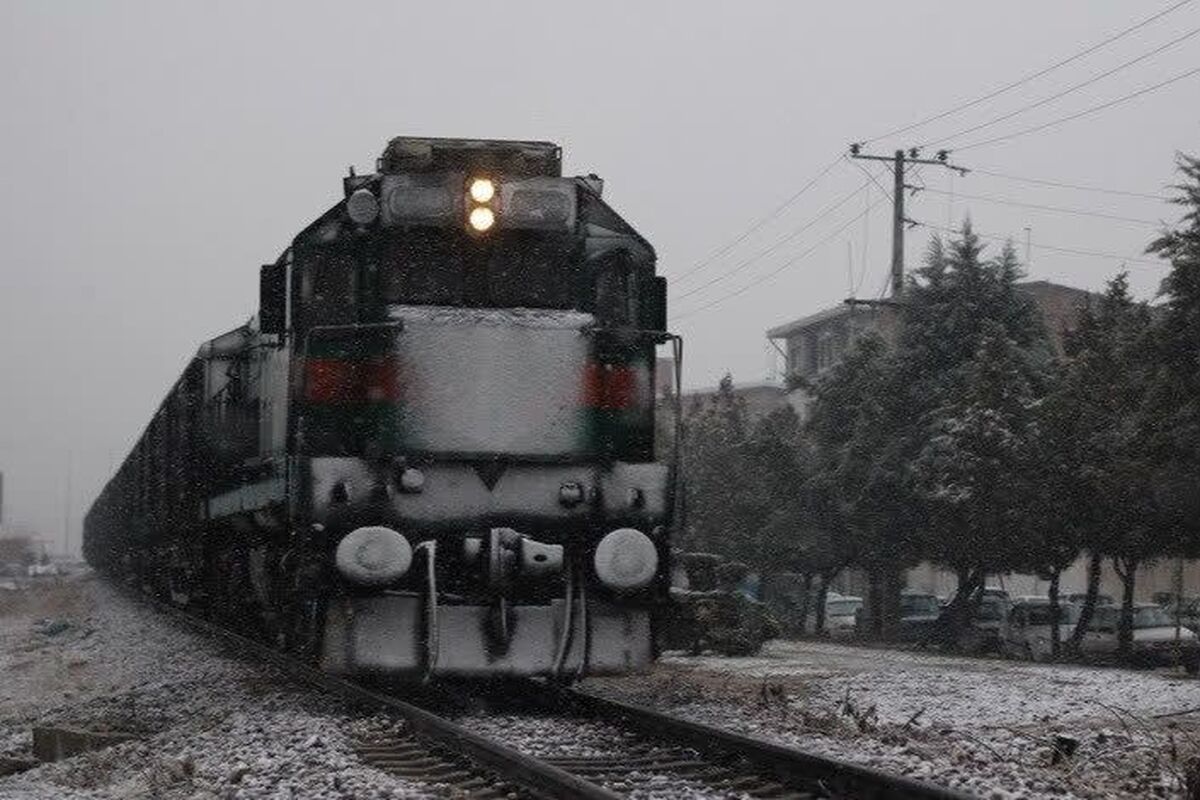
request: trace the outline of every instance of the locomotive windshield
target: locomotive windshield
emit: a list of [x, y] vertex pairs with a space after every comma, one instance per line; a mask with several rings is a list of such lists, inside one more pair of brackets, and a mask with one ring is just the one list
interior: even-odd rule
[[575, 308], [580, 268], [580, 256], [573, 240], [567, 237], [523, 232], [502, 233], [484, 250], [465, 237], [438, 231], [421, 231], [393, 238], [382, 245], [377, 262], [380, 300], [387, 304], [483, 307]]

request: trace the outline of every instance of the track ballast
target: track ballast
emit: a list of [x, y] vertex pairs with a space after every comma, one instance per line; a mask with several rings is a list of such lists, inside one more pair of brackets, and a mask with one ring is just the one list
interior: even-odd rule
[[[363, 684], [325, 673], [284, 653], [159, 600], [138, 593], [138, 597], [190, 626], [226, 643], [236, 653], [266, 662], [293, 680], [325, 691], [357, 705], [387, 709], [408, 723], [405, 733], [360, 740], [356, 749], [363, 761], [397, 776], [438, 787], [453, 796], [478, 798], [531, 797], [612, 800], [616, 798], [670, 796], [676, 788], [690, 796], [850, 800], [966, 800], [970, 795], [855, 764], [810, 753], [609, 699], [586, 691], [537, 684], [530, 686], [544, 712], [547, 707], [569, 724], [605, 726], [608, 746], [602, 754], [556, 753], [552, 746], [533, 756], [506, 743], [497, 735], [486, 735], [459, 724], [446, 715]], [[461, 694], [445, 696], [433, 705], [467, 707], [477, 703], [471, 696]]]

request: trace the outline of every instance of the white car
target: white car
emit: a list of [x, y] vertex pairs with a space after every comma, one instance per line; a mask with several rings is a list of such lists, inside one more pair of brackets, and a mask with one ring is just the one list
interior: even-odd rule
[[[1132, 655], [1137, 662], [1153, 665], [1168, 665], [1182, 663], [1189, 673], [1200, 671], [1200, 639], [1194, 631], [1184, 626], [1177, 626], [1174, 618], [1162, 608], [1153, 604], [1137, 604], [1133, 610], [1133, 630]], [[1095, 613], [1081, 643], [1081, 650], [1084, 654], [1102, 659], [1115, 656], [1118, 649], [1118, 630], [1120, 606], [1105, 606], [1095, 608]]]
[[[1009, 611], [1001, 631], [1000, 652], [1007, 657], [1041, 661], [1049, 660], [1053, 654], [1052, 639], [1052, 617], [1049, 599], [1045, 597], [1021, 597], [1016, 600]], [[1058, 612], [1060, 642], [1069, 640], [1079, 616], [1078, 606], [1061, 603]]]
[[831, 596], [826, 600], [825, 613], [825, 628], [829, 636], [835, 638], [851, 637], [855, 634], [857, 613], [863, 607], [863, 601], [861, 597], [841, 595], [835, 597]]

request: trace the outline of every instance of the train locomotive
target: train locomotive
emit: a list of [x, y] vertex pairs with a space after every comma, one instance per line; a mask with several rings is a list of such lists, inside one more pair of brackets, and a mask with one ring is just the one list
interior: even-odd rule
[[334, 673], [404, 679], [542, 676], [563, 679], [640, 669], [655, 657], [654, 628], [669, 591], [669, 544], [678, 492], [676, 459], [655, 451], [656, 349], [668, 343], [676, 350], [675, 399], [682, 342], [666, 331], [666, 288], [652, 246], [604, 202], [599, 177], [563, 177], [560, 148], [554, 143], [399, 137], [388, 142], [373, 174], [346, 176], [341, 200], [298, 233], [277, 261], [261, 267], [259, 311], [244, 325], [204, 343], [168, 393], [132, 450], [95, 501], [84, 520], [83, 551], [91, 566], [113, 578], [253, 633]]

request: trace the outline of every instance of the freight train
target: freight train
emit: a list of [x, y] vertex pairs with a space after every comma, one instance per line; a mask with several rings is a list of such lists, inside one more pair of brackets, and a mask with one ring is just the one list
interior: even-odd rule
[[545, 676], [562, 679], [641, 668], [654, 657], [657, 612], [667, 601], [678, 465], [655, 445], [656, 351], [663, 344], [675, 350], [675, 401], [682, 342], [666, 330], [666, 285], [651, 245], [604, 201], [599, 177], [563, 177], [561, 148], [549, 142], [398, 137], [388, 142], [374, 173], [344, 177], [342, 199], [298, 233], [277, 261], [260, 268], [258, 312], [245, 324], [202, 344], [84, 520], [84, 556], [101, 573], [248, 631], [335, 673], [393, 678]]

